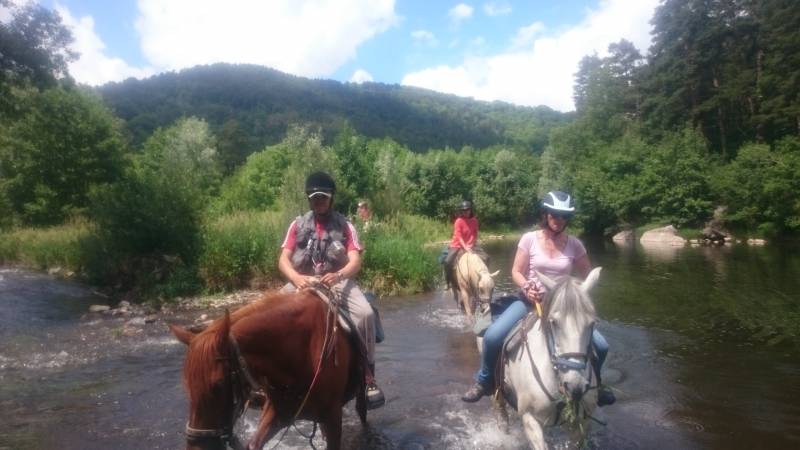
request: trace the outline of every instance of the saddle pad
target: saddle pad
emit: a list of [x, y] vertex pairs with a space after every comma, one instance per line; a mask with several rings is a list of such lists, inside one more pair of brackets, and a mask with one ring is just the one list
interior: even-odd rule
[[529, 330], [532, 329], [538, 318], [538, 316], [535, 311], [531, 311], [518, 322], [504, 340], [503, 346], [505, 353], [510, 353], [516, 350], [517, 347], [521, 344], [522, 340]]

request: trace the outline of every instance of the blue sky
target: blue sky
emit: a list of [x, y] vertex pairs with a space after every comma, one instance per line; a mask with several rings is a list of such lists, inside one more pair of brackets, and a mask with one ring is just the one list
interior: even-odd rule
[[384, 0], [284, 0], [255, 1], [239, 0], [214, 1], [208, 0], [40, 0], [44, 6], [58, 10], [76, 37], [74, 48], [83, 55], [69, 70], [78, 81], [94, 85], [215, 62], [250, 63], [264, 65], [297, 75], [356, 82], [370, 81], [418, 86], [483, 100], [501, 100], [523, 105], [546, 105], [562, 111], [572, 110], [572, 77], [582, 56], [596, 52], [602, 55], [609, 44], [625, 37], [645, 53], [650, 41], [648, 23], [659, 0], [462, 1]]

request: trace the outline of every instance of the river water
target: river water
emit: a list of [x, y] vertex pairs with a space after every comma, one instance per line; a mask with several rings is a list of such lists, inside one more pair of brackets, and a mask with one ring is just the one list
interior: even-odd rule
[[[644, 249], [640, 246], [618, 247], [609, 243], [587, 243], [595, 265], [604, 266], [599, 285], [593, 294], [602, 321], [599, 326], [612, 346], [604, 377], [615, 390], [619, 402], [596, 413], [608, 426], [595, 425], [590, 436], [591, 449], [750, 449], [799, 448], [800, 438], [800, 258], [796, 249], [788, 246], [661, 249]], [[181, 384], [181, 369], [185, 348], [168, 334], [164, 321], [188, 323], [204, 311], [188, 311], [166, 316], [153, 325], [125, 326], [127, 319], [85, 314], [89, 305], [107, 301], [93, 296], [88, 288], [38, 273], [0, 268], [0, 449], [181, 449], [188, 405]], [[352, 403], [346, 407], [344, 447], [350, 449], [522, 449], [527, 447], [518, 419], [513, 418], [508, 432], [499, 426], [488, 400], [467, 405], [459, 397], [469, 386], [478, 361], [474, 338], [451, 299], [437, 292], [379, 301], [387, 339], [378, 346], [378, 379], [387, 394], [387, 406], [369, 413], [369, 428], [359, 425]], [[509, 289], [509, 269], [515, 242], [500, 242], [491, 245], [492, 270], [501, 269], [498, 289]], [[291, 429], [279, 448], [308, 448], [307, 442]], [[257, 417], [251, 412], [241, 424], [241, 434], [251, 431]], [[547, 434], [555, 449], [565, 446], [557, 429]], [[301, 430], [310, 431], [309, 423], [301, 423]]]

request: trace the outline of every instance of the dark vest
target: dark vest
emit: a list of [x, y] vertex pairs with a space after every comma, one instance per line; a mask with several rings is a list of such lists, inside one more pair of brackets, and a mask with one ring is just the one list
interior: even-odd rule
[[345, 244], [345, 231], [347, 227], [347, 219], [338, 212], [332, 211], [328, 220], [324, 225], [324, 232], [321, 237], [317, 235], [313, 211], [309, 211], [302, 216], [298, 216], [295, 221], [296, 247], [291, 259], [294, 268], [300, 273], [306, 275], [322, 275], [339, 270], [347, 264], [348, 260]]

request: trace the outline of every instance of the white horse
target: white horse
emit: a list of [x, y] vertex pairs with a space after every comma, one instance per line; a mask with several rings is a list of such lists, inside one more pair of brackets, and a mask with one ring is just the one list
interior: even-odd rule
[[504, 369], [505, 384], [513, 393], [516, 400], [517, 411], [522, 420], [525, 434], [533, 449], [542, 450], [547, 448], [543, 433], [543, 426], [558, 424], [561, 408], [572, 408], [567, 413], [578, 420], [583, 416], [589, 416], [591, 411], [582, 410], [580, 406], [590, 402], [581, 401], [590, 386], [592, 374], [590, 352], [591, 338], [596, 317], [592, 301], [588, 294], [599, 278], [601, 268], [597, 267], [591, 271], [584, 282], [572, 277], [563, 277], [555, 280], [539, 275], [548, 292], [544, 304], [543, 319], [538, 320], [521, 344], [509, 354]]
[[489, 273], [488, 269], [482, 258], [474, 252], [464, 252], [459, 258], [456, 264], [455, 277], [459, 294], [456, 296], [456, 300], [461, 302], [464, 310], [468, 318], [472, 319], [473, 311], [482, 304], [488, 305], [491, 300], [492, 293], [494, 288], [494, 277], [500, 272]]

